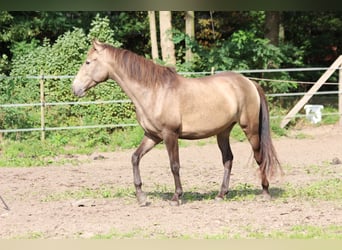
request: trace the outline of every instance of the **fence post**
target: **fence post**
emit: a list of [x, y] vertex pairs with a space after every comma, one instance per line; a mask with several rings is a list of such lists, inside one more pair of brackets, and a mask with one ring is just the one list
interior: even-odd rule
[[300, 110], [308, 101], [319, 89], [329, 78], [336, 70], [341, 65], [342, 61], [342, 55], [340, 55], [328, 69], [319, 79], [309, 90], [300, 100], [283, 119], [280, 126], [282, 128], [284, 128], [290, 121]]
[[339, 89], [338, 87], [339, 93], [338, 97], [339, 109], [339, 125], [342, 126], [342, 64], [341, 62], [339, 69]]
[[45, 102], [44, 85], [44, 74], [45, 73], [41, 72], [40, 81], [40, 93], [41, 111], [41, 141], [44, 141], [45, 139]]

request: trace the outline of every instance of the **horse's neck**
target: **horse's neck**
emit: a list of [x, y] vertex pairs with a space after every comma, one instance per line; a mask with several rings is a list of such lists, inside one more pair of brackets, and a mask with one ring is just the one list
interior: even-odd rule
[[117, 69], [112, 71], [110, 78], [117, 82], [121, 88], [132, 101], [137, 108], [141, 108], [152, 100], [152, 92], [150, 88], [133, 80], [123, 72], [121, 72], [121, 71]]

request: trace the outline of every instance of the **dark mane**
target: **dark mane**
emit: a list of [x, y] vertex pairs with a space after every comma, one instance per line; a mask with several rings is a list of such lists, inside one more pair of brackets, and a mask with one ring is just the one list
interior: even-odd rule
[[117, 48], [107, 44], [103, 44], [104, 49], [107, 49], [109, 54], [114, 58], [117, 63], [117, 66], [121, 67], [122, 70], [126, 72], [127, 76], [136, 81], [142, 84], [149, 86], [155, 86], [167, 84], [170, 84], [176, 80], [177, 74], [175, 69], [171, 67], [168, 67], [156, 64], [154, 62], [134, 53], [128, 50]]

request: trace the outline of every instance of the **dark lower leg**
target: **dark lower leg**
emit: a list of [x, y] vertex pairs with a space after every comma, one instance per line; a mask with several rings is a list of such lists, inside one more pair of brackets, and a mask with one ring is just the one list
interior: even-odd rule
[[269, 183], [268, 181], [265, 173], [262, 173], [262, 186], [263, 192], [262, 192], [265, 197], [267, 198], [271, 198], [271, 196], [269, 192]]
[[137, 150], [133, 153], [132, 157], [133, 175], [134, 180], [134, 184], [136, 191], [136, 196], [140, 205], [145, 205], [146, 203], [147, 196], [146, 195], [142, 190], [142, 183], [139, 166], [140, 161], [143, 155], [147, 153], [150, 150], [157, 144], [161, 141], [160, 140], [154, 139], [148, 138], [150, 137], [145, 136]]
[[216, 198], [219, 199], [224, 199], [224, 198], [228, 193], [229, 187], [229, 183], [232, 166], [232, 160], [228, 160], [224, 165], [224, 171], [223, 180], [221, 186], [221, 188]]
[[255, 160], [259, 166], [261, 179], [262, 190], [263, 195], [267, 198], [270, 198], [269, 187], [269, 183], [266, 175], [265, 168], [262, 157], [260, 145], [260, 139], [258, 134], [256, 133], [258, 132], [254, 132], [253, 134], [247, 136], [252, 147], [254, 154], [254, 158]]
[[179, 200], [183, 193], [179, 172], [180, 168], [179, 153], [178, 139], [178, 135], [173, 132], [169, 132], [165, 134], [165, 136], [164, 140], [167, 150], [169, 156], [171, 171], [173, 175], [174, 179], [175, 187], [175, 192], [171, 200], [171, 205], [180, 205]]
[[172, 173], [174, 177], [175, 187], [175, 192], [171, 200], [171, 204], [174, 205], [179, 205], [179, 200], [180, 198], [183, 194], [182, 186], [181, 184], [179, 172], [180, 167], [179, 164], [176, 163], [171, 166]]
[[217, 141], [222, 155], [222, 159], [224, 167], [223, 182], [222, 180], [221, 188], [216, 198], [217, 199], [219, 200], [224, 199], [225, 195], [227, 195], [229, 188], [229, 183], [232, 166], [233, 159], [233, 155], [230, 147], [229, 140], [229, 131], [231, 130], [229, 130], [217, 135]]

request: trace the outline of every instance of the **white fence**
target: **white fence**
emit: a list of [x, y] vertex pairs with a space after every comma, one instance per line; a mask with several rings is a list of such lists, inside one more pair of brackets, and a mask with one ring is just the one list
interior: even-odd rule
[[[103, 124], [83, 126], [52, 127], [45, 127], [45, 107], [49, 106], [72, 105], [93, 105], [104, 104], [125, 103], [132, 102], [128, 99], [122, 100], [96, 101], [61, 102], [45, 102], [44, 89], [44, 80], [49, 79], [68, 79], [72, 80], [75, 76], [47, 76], [43, 75], [41, 76], [35, 76], [19, 77], [22, 79], [37, 79], [40, 83], [40, 90], [41, 98], [40, 102], [33, 103], [11, 104], [0, 104], [0, 108], [12, 108], [41, 106], [41, 127], [31, 128], [1, 129], [0, 128], [0, 133], [22, 132], [41, 131], [43, 140], [45, 137], [45, 131], [65, 130], [72, 129], [109, 128], [136, 126], [138, 125], [137, 123], [121, 124]], [[255, 73], [278, 72], [292, 72], [315, 71], [338, 70], [342, 73], [342, 67], [340, 66], [334, 69], [330, 68], [298, 68], [276, 69], [254, 70], [240, 70], [234, 72], [243, 73]], [[342, 89], [341, 85], [342, 79], [340, 72], [340, 83], [325, 83], [325, 85], [339, 85], [339, 91], [322, 91], [313, 93], [312, 95], [339, 95], [339, 103], [341, 103]], [[308, 92], [297, 92], [295, 93], [284, 93], [266, 94], [266, 96], [273, 97], [305, 96]], [[315, 84], [315, 82], [307, 82], [283, 80], [254, 78], [250, 76], [250, 79], [277, 82], [283, 82], [301, 84]], [[209, 72], [181, 72], [179, 73], [185, 76], [190, 75], [206, 75], [213, 74], [213, 71]], [[323, 115], [340, 115], [340, 121], [342, 121], [342, 111], [340, 106], [339, 112], [333, 113], [326, 113]], [[296, 114], [291, 117], [292, 118], [304, 116]], [[271, 119], [279, 118], [277, 115], [277, 117], [273, 116]]]

